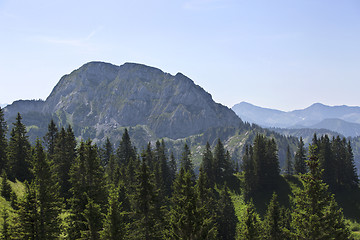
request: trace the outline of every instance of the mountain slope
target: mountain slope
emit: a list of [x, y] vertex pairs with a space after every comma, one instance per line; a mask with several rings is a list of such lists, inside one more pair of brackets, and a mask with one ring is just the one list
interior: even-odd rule
[[355, 137], [356, 136], [360, 136], [360, 124], [355, 123], [351, 123], [340, 119], [325, 119], [320, 122], [316, 124], [309, 127], [309, 128], [322, 129], [331, 129], [331, 130], [339, 133], [345, 136]]
[[76, 128], [78, 135], [83, 138], [91, 137], [95, 139], [100, 140], [123, 127], [132, 127], [141, 126], [158, 138], [167, 137], [173, 139], [181, 138], [200, 133], [212, 127], [238, 126], [242, 122], [233, 111], [224, 106], [213, 101], [211, 95], [197, 85], [190, 79], [180, 73], [173, 76], [158, 69], [139, 64], [129, 63], [119, 66], [101, 62], [90, 62], [69, 74], [62, 77], [49, 96], [45, 101], [19, 101], [5, 108], [5, 118], [13, 118], [18, 111], [24, 114], [35, 113], [44, 116], [52, 116], [62, 125], [71, 124]]

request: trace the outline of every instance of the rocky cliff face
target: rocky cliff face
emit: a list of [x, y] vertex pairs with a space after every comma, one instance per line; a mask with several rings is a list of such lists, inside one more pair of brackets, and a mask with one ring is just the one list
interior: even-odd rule
[[[90, 62], [69, 74], [62, 77], [45, 102], [38, 103], [37, 108], [31, 109], [35, 112], [38, 111], [46, 115], [51, 114], [63, 124], [68, 123], [81, 129], [91, 129], [86, 136], [82, 130], [77, 133], [83, 137], [97, 138], [100, 140], [113, 131], [122, 127], [128, 127], [143, 126], [159, 138], [166, 137], [176, 139], [200, 133], [212, 127], [229, 126], [238, 126], [241, 122], [234, 112], [226, 107], [213, 101], [211, 95], [180, 72], [174, 76], [155, 68], [133, 63], [126, 63], [120, 67], [108, 63], [98, 62]], [[12, 106], [12, 113], [22, 106]]]

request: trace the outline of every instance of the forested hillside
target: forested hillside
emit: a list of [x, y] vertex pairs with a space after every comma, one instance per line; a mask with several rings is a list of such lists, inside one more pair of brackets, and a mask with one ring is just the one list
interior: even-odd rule
[[[124, 128], [120, 143], [114, 146], [108, 138], [103, 145], [95, 145], [91, 139], [77, 142], [72, 126], [60, 127], [50, 120], [45, 136], [37, 139], [35, 144], [30, 143], [20, 113], [9, 130], [11, 136], [6, 138], [7, 126], [0, 108], [0, 165], [2, 173], [1, 194], [3, 200], [1, 236], [6, 239], [281, 239], [349, 239], [356, 236], [357, 225], [354, 221], [359, 220], [359, 186], [350, 143], [339, 137], [331, 140], [326, 136], [318, 138], [315, 135], [308, 153], [302, 141], [297, 144], [295, 157], [288, 147], [284, 174], [280, 174], [278, 147], [275, 139], [259, 133], [246, 143], [245, 152], [241, 164], [234, 161], [221, 140], [217, 139], [213, 147], [207, 142], [201, 152], [201, 159], [199, 171], [194, 170], [193, 152], [187, 143], [183, 143], [180, 156], [174, 156], [172, 146], [163, 140], [146, 144], [140, 149], [135, 148], [128, 130]], [[20, 183], [13, 184], [16, 179], [22, 182], [23, 190], [15, 189]], [[345, 216], [337, 203], [337, 199], [344, 210]], [[351, 220], [352, 228], [347, 224]]]

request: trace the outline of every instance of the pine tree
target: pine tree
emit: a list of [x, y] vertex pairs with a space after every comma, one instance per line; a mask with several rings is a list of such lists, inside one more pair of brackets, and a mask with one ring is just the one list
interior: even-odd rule
[[[105, 187], [105, 178], [103, 170], [100, 164], [100, 160], [98, 156], [97, 148], [89, 139], [86, 143], [81, 142], [78, 151], [78, 155], [71, 169], [70, 176], [72, 198], [70, 200], [70, 210], [71, 214], [69, 218], [70, 228], [69, 226], [68, 233], [70, 239], [75, 239], [80, 238], [82, 233], [87, 234], [94, 230], [89, 228], [98, 225], [88, 220], [94, 218], [86, 218], [96, 213], [98, 205], [101, 207], [101, 212], [105, 214], [105, 206], [107, 198], [107, 193]], [[89, 215], [85, 215], [82, 213], [87, 209]], [[101, 219], [94, 219], [97, 221], [102, 221], [102, 215], [99, 215]], [[88, 204], [91, 199], [92, 203]]]
[[359, 177], [358, 179], [357, 169], [355, 165], [354, 157], [350, 141], [348, 141], [346, 148], [346, 157], [345, 166], [347, 174], [345, 176], [345, 185], [349, 188], [353, 189], [357, 187], [359, 183]]
[[16, 224], [14, 234], [14, 239], [22, 239], [35, 240], [39, 239], [39, 219], [38, 204], [36, 195], [35, 184], [29, 184], [25, 180], [25, 193], [23, 197], [19, 202], [19, 210], [17, 210]]
[[286, 237], [283, 230], [283, 223], [281, 210], [277, 199], [277, 194], [273, 192], [273, 195], [268, 206], [266, 214], [264, 218], [263, 227], [263, 239], [275, 240], [279, 240], [286, 239]]
[[218, 239], [228, 240], [233, 239], [235, 239], [236, 229], [237, 224], [238, 220], [236, 215], [235, 214], [235, 210], [230, 196], [229, 191], [226, 185], [225, 184], [220, 193], [220, 198], [218, 202], [218, 211], [217, 216], [218, 230], [219, 234], [218, 235]]
[[7, 124], [5, 120], [4, 119], [4, 113], [2, 108], [0, 106], [0, 171], [4, 170], [2, 169], [6, 170], [7, 164], [7, 158], [6, 153], [7, 145], [8, 145], [6, 137], [7, 129]]
[[300, 139], [297, 151], [296, 152], [294, 162], [294, 166], [295, 174], [303, 174], [307, 172], [307, 169], [305, 161], [306, 159], [306, 152], [304, 147], [304, 143], [302, 137], [300, 137]]
[[58, 133], [58, 129], [56, 126], [55, 122], [52, 120], [51, 120], [48, 126], [48, 131], [44, 137], [45, 144], [46, 146], [49, 159], [52, 159], [53, 155], [54, 155], [55, 149], [56, 138]]
[[331, 190], [335, 190], [337, 187], [337, 175], [336, 171], [337, 165], [333, 156], [330, 140], [327, 135], [325, 135], [320, 138], [317, 142], [319, 150], [317, 151], [320, 165], [320, 168], [324, 169], [323, 176], [323, 178], [324, 182], [328, 184]]
[[10, 221], [8, 211], [4, 206], [2, 213], [2, 217], [3, 221], [1, 233], [0, 238], [2, 240], [10, 240], [11, 238]]
[[86, 221], [85, 223], [86, 227], [86, 229], [82, 231], [81, 232], [81, 239], [98, 240], [100, 239], [100, 232], [102, 228], [102, 217], [101, 208], [99, 204], [95, 203], [93, 199], [90, 198], [89, 197], [83, 213], [83, 216]]
[[132, 239], [144, 239], [148, 240], [153, 239], [161, 239], [162, 235], [163, 225], [162, 227], [163, 219], [161, 209], [158, 208], [158, 193], [155, 188], [155, 181], [154, 177], [149, 170], [149, 168], [147, 165], [147, 158], [143, 158], [137, 177], [137, 187], [134, 199], [135, 205], [135, 217], [134, 215], [135, 220], [132, 231]]
[[244, 216], [240, 224], [238, 229], [237, 240], [253, 240], [262, 239], [261, 234], [261, 223], [259, 219], [259, 217], [254, 208], [253, 202], [251, 200], [247, 205], [246, 211]]
[[14, 181], [16, 178], [20, 181], [29, 180], [31, 179], [31, 174], [29, 170], [30, 154], [30, 144], [28, 140], [28, 136], [26, 134], [26, 130], [25, 125], [21, 122], [22, 118], [19, 112], [15, 123], [13, 123], [14, 127], [11, 131], [9, 143], [8, 148], [9, 178]]
[[214, 186], [215, 182], [214, 175], [213, 156], [209, 142], [207, 142], [203, 153], [201, 166], [204, 172], [208, 178], [209, 184], [212, 186]]
[[10, 184], [8, 183], [8, 179], [5, 171], [3, 168], [1, 176], [2, 179], [1, 182], [1, 196], [5, 198], [8, 201], [10, 201], [11, 195], [12, 190]]
[[182, 168], [176, 178], [173, 187], [173, 194], [171, 200], [171, 207], [169, 215], [169, 228], [165, 239], [204, 239], [216, 239], [216, 229], [213, 224], [212, 219], [204, 217], [205, 216], [198, 207], [198, 198], [195, 192], [192, 173]]
[[119, 164], [120, 165], [127, 165], [131, 158], [132, 160], [136, 159], [136, 151], [134, 147], [132, 145], [129, 134], [128, 135], [128, 130], [125, 128], [124, 132], [122, 136], [122, 141], [121, 139], [120, 144], [117, 150], [117, 156]]
[[243, 186], [245, 200], [249, 200], [254, 192], [255, 192], [257, 185], [257, 177], [255, 171], [254, 161], [253, 160], [252, 148], [251, 144], [249, 147], [248, 144], [245, 148], [245, 153], [243, 157], [242, 164], [242, 170], [244, 173], [244, 188]]
[[293, 210], [292, 218], [293, 238], [296, 239], [307, 239], [311, 240], [320, 239], [349, 239], [349, 230], [344, 221], [342, 210], [338, 208], [333, 195], [330, 195], [327, 189], [328, 187], [322, 180], [322, 173], [317, 155], [318, 154], [317, 145], [310, 146], [310, 158], [307, 163], [310, 172], [301, 176], [304, 186], [304, 188], [295, 192], [295, 196], [294, 200], [295, 206]]
[[76, 142], [74, 134], [70, 125], [69, 125], [67, 129], [61, 128], [60, 132], [57, 135], [55, 141], [54, 154], [52, 159], [53, 163], [53, 171], [58, 182], [60, 186], [60, 196], [65, 200], [69, 199], [71, 194], [69, 192], [71, 185], [69, 181], [70, 177], [69, 175], [71, 166], [74, 162], [76, 157]]
[[292, 175], [293, 173], [293, 169], [294, 171], [293, 167], [292, 156], [290, 149], [290, 147], [288, 144], [287, 149], [286, 155], [285, 168], [285, 174], [288, 175]]
[[[187, 144], [188, 143], [185, 143], [184, 147], [180, 161], [180, 167], [182, 170], [183, 168], [185, 172], [189, 171], [192, 175], [195, 176], [194, 172], [193, 165], [191, 158], [191, 153], [189, 148]], [[194, 177], [193, 176], [193, 178], [194, 181]]]
[[110, 161], [114, 154], [113, 152], [113, 148], [111, 143], [109, 139], [110, 138], [106, 138], [106, 139], [105, 143], [103, 147], [100, 151], [101, 164], [104, 169], [106, 169], [107, 168]]
[[107, 214], [104, 221], [104, 225], [103, 229], [100, 233], [101, 235], [101, 239], [108, 240], [120, 240], [127, 239], [128, 231], [129, 226], [128, 225], [126, 218], [127, 213], [124, 209], [124, 203], [122, 197], [121, 198], [123, 189], [119, 186], [118, 188], [113, 185], [111, 185], [109, 194], [109, 198]]
[[62, 207], [62, 201], [59, 197], [59, 187], [55, 180], [53, 173], [51, 171], [51, 163], [47, 159], [41, 143], [39, 139], [38, 139], [35, 146], [33, 159], [32, 163], [33, 167], [34, 181], [33, 186], [36, 192], [36, 197], [38, 208], [38, 222], [39, 226], [37, 239], [44, 240], [57, 239], [60, 233], [60, 221], [61, 223], [60, 215]]
[[169, 164], [171, 179], [172, 184], [175, 179], [177, 171], [177, 165], [175, 157], [172, 151], [170, 155], [170, 160]]

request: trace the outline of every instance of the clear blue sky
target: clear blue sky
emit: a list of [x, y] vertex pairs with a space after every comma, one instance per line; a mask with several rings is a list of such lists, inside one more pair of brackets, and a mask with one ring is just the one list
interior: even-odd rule
[[360, 105], [360, 0], [246, 0], [130, 0], [124, 1], [42, 0], [0, 0], [0, 103], [8, 103], [20, 99], [45, 99], [62, 76], [90, 61], [104, 61], [119, 65], [128, 62], [135, 62], [157, 67], [172, 74], [181, 72], [189, 77], [211, 94], [214, 100], [230, 107], [244, 100], [257, 105], [285, 110], [304, 108], [315, 102], [320, 102], [330, 105]]

